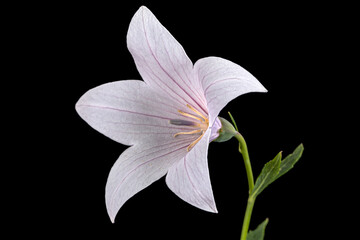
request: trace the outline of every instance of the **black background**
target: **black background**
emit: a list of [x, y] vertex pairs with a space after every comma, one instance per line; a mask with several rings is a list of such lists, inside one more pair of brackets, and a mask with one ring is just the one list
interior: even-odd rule
[[211, 3], [183, 2], [132, 1], [128, 3], [107, 4], [88, 3], [19, 6], [26, 15], [14, 31], [21, 34], [15, 45], [21, 49], [21, 61], [26, 64], [22, 72], [28, 76], [21, 87], [27, 94], [21, 105], [31, 110], [26, 116], [26, 131], [18, 131], [27, 137], [20, 142], [28, 147], [14, 155], [26, 154], [20, 173], [26, 178], [11, 189], [20, 197], [10, 198], [18, 211], [11, 222], [35, 236], [58, 236], [82, 238], [96, 236], [102, 239], [171, 239], [178, 237], [189, 239], [239, 239], [247, 198], [247, 179], [241, 155], [237, 151], [237, 142], [233, 140], [225, 143], [211, 143], [208, 160], [212, 185], [219, 214], [214, 214], [202, 211], [182, 201], [168, 189], [163, 178], [130, 199], [119, 211], [114, 225], [110, 222], [105, 206], [104, 193], [107, 176], [112, 165], [126, 147], [107, 138], [89, 127], [75, 112], [75, 103], [86, 91], [103, 83], [125, 79], [141, 79], [126, 45], [126, 34], [131, 18], [141, 5], [146, 5], [181, 44], [193, 62], [203, 57], [218, 56], [237, 63], [249, 71], [268, 89], [268, 93], [250, 93], [235, 99], [224, 108], [220, 116], [228, 118], [227, 111], [231, 112], [247, 142], [255, 177], [259, 174], [263, 165], [281, 151], [285, 157], [303, 142], [305, 149], [303, 157], [294, 168], [264, 191], [256, 201], [250, 228], [253, 229], [265, 219], [269, 218], [265, 239], [322, 239], [325, 235], [337, 233], [332, 226], [337, 226], [342, 234], [347, 231], [338, 226], [342, 203], [343, 184], [339, 182], [343, 164], [337, 164], [343, 153], [339, 151], [338, 139], [335, 134], [344, 130], [335, 123], [343, 118], [347, 109], [337, 99], [343, 99], [341, 85], [352, 86], [335, 68], [345, 59], [341, 55], [347, 46], [342, 41], [346, 33], [347, 22], [340, 16], [337, 6], [306, 4], [269, 4], [219, 1]]

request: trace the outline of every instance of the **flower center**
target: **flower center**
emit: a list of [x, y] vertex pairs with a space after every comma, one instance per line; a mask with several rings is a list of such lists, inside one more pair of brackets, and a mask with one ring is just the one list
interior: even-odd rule
[[191, 113], [187, 113], [180, 110], [177, 111], [182, 115], [186, 117], [191, 118], [191, 121], [186, 120], [174, 119], [170, 120], [170, 124], [182, 126], [187, 126], [192, 127], [195, 129], [194, 130], [186, 132], [181, 132], [174, 134], [174, 138], [180, 135], [184, 135], [201, 134], [200, 136], [187, 147], [187, 151], [189, 151], [198, 143], [205, 133], [208, 128], [209, 124], [209, 122], [208, 118], [194, 108], [188, 104], [186, 106], [193, 112]]

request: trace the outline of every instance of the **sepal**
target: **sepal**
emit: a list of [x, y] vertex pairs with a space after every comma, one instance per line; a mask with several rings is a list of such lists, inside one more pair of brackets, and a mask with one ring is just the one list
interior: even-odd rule
[[222, 126], [221, 127], [218, 132], [219, 134], [219, 136], [213, 141], [218, 142], [224, 142], [230, 140], [237, 132], [234, 127], [230, 122], [223, 118], [219, 117], [218, 117], [220, 121]]

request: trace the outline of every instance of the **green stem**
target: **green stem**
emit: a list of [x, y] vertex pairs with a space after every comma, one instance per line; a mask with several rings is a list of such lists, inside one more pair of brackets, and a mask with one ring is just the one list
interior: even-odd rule
[[234, 137], [239, 141], [239, 150], [243, 157], [246, 171], [248, 180], [249, 188], [249, 193], [251, 193], [254, 187], [254, 180], [251, 165], [248, 152], [247, 147], [245, 140], [242, 135], [238, 132], [237, 132]]
[[249, 229], [250, 221], [255, 201], [255, 198], [249, 197], [248, 200], [245, 215], [244, 217], [242, 229], [241, 236], [240, 240], [246, 240], [248, 231]]
[[246, 240], [251, 218], [252, 213], [255, 201], [255, 198], [251, 197], [251, 193], [254, 187], [254, 180], [253, 176], [252, 169], [248, 152], [247, 147], [245, 140], [242, 135], [238, 132], [237, 132], [234, 137], [239, 141], [239, 150], [243, 157], [246, 171], [248, 180], [249, 190], [249, 198], [248, 198], [246, 210], [243, 222], [242, 231], [240, 240]]
[[239, 151], [242, 155], [243, 157], [247, 175], [249, 188], [249, 196], [245, 213], [241, 235], [241, 236], [240, 240], [246, 240], [251, 218], [252, 213], [255, 201], [255, 197], [252, 197], [251, 194], [253, 190], [254, 186], [254, 180], [253, 176], [252, 169], [246, 143], [244, 138], [243, 137], [238, 131], [238, 129], [235, 121], [230, 112], [228, 112], [229, 115], [235, 127], [236, 131], [234, 137], [238, 140], [239, 144]]

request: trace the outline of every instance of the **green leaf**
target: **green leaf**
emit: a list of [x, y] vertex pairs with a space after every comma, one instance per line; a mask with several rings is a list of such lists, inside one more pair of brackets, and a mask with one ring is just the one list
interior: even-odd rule
[[293, 168], [296, 163], [302, 155], [304, 149], [303, 144], [300, 144], [294, 151], [293, 153], [288, 155], [286, 158], [281, 161], [281, 152], [272, 160], [265, 165], [257, 179], [253, 190], [251, 194], [252, 197], [255, 198], [270, 184]]
[[281, 162], [279, 174], [277, 175], [276, 179], [280, 177], [286, 173], [291, 169], [292, 169], [297, 162], [301, 157], [304, 149], [303, 144], [300, 144], [294, 151], [292, 154], [290, 154]]
[[266, 219], [254, 230], [253, 231], [249, 231], [248, 236], [247, 234], [246, 240], [263, 240], [264, 238], [266, 225], [268, 224], [268, 219]]
[[274, 159], [265, 164], [260, 174], [256, 180], [253, 191], [252, 190], [251, 197], [255, 198], [270, 184], [276, 179], [278, 174], [279, 174], [281, 161], [281, 152], [279, 152]]

